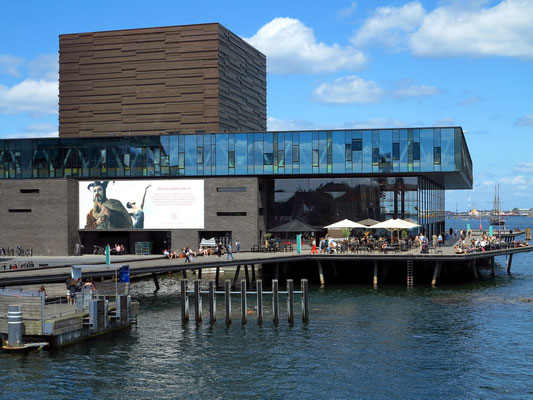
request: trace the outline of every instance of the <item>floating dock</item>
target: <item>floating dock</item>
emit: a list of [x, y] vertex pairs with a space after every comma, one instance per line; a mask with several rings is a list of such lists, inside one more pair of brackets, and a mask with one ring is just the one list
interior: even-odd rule
[[106, 288], [103, 284], [98, 292], [88, 291], [82, 291], [77, 295], [75, 304], [65, 303], [61, 298], [48, 300], [43, 292], [37, 291], [10, 289], [0, 289], [0, 337], [3, 344], [2, 349], [9, 351], [25, 351], [45, 347], [56, 348], [107, 333], [116, 330], [128, 328], [135, 322], [138, 311], [138, 303], [131, 300], [129, 293], [129, 284], [118, 284], [114, 283]]

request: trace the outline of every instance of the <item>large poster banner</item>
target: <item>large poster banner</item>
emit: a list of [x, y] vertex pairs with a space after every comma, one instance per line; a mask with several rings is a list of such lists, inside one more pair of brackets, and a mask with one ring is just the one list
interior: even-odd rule
[[204, 229], [204, 180], [105, 180], [101, 181], [79, 181], [79, 229]]

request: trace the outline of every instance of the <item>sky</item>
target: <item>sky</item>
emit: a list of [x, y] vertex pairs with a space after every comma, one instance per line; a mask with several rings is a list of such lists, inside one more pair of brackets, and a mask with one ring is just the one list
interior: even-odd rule
[[496, 184], [500, 186], [500, 199], [504, 210], [533, 207], [533, 0], [365, 1], [210, 1], [101, 1], [79, 2], [50, 0], [51, 1], [3, 2], [0, 34], [0, 138], [58, 136], [58, 34], [217, 22], [249, 42], [267, 56], [267, 124], [269, 130], [329, 129], [342, 128], [386, 128], [440, 126], [462, 126], [474, 166], [474, 190], [447, 191], [446, 210], [492, 209]]

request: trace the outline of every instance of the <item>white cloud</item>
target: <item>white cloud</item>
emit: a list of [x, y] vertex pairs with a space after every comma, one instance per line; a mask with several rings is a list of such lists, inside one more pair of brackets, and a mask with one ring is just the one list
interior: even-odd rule
[[517, 185], [526, 185], [527, 183], [526, 178], [521, 175], [517, 175], [519, 176], [505, 177], [501, 178], [498, 182], [502, 184]]
[[40, 55], [28, 63], [28, 67], [30, 72], [30, 77], [35, 79], [54, 80], [58, 80], [58, 69], [59, 67], [57, 54], [43, 54], [45, 55]]
[[442, 117], [442, 118], [435, 120], [434, 125], [438, 127], [440, 127], [455, 126], [456, 124], [455, 119], [452, 117]]
[[355, 12], [357, 8], [357, 4], [354, 0], [354, 2], [352, 2], [350, 6], [339, 11], [338, 13], [338, 17], [344, 19], [351, 17]]
[[[275, 117], [269, 116], [267, 119], [267, 127], [268, 131], [287, 131], [306, 130], [310, 130], [321, 129], [314, 122], [303, 120], [285, 120], [279, 119]], [[333, 129], [332, 127], [328, 129]]]
[[27, 113], [39, 115], [48, 114], [58, 114], [58, 81], [49, 81], [28, 79], [11, 87], [0, 85], [0, 113], [5, 114], [10, 114]]
[[312, 29], [306, 26], [298, 19], [279, 17], [261, 27], [255, 35], [245, 40], [262, 52], [267, 56], [267, 64], [268, 72], [278, 74], [332, 72], [344, 69], [357, 69], [365, 64], [367, 58], [359, 51], [351, 46], [343, 47], [337, 44], [329, 45], [321, 42], [317, 42]]
[[348, 76], [337, 79], [331, 83], [325, 83], [316, 88], [313, 93], [316, 100], [324, 103], [343, 104], [363, 104], [376, 103], [382, 100], [386, 92], [378, 86], [374, 81], [367, 81], [357, 76]]
[[412, 2], [399, 7], [378, 7], [373, 16], [366, 20], [363, 25], [352, 39], [352, 42], [357, 45], [373, 43], [380, 43], [387, 46], [397, 47], [401, 48], [406, 41], [405, 36], [406, 33], [414, 31], [421, 22], [425, 14], [424, 9], [420, 3], [416, 2]]
[[23, 63], [24, 59], [10, 55], [0, 54], [0, 74], [4, 74], [16, 77], [20, 77], [20, 73], [19, 68]]
[[482, 96], [472, 96], [461, 100], [458, 104], [459, 106], [463, 106], [470, 105], [480, 102], [484, 99], [483, 98]]
[[325, 103], [336, 104], [362, 104], [377, 103], [388, 97], [402, 98], [409, 97], [421, 97], [433, 95], [440, 93], [439, 89], [431, 86], [403, 85], [398, 88], [390, 90], [386, 90], [382, 88], [375, 82], [365, 80], [359, 76], [351, 75], [352, 76], [341, 77], [330, 83], [326, 83], [322, 84], [315, 89], [313, 93], [315, 100]]
[[306, 130], [348, 129], [365, 129], [388, 128], [401, 128], [415, 125], [420, 126], [422, 125], [418, 123], [415, 124], [388, 118], [375, 118], [363, 121], [356, 121], [331, 124], [326, 123], [318, 124], [314, 122], [305, 120], [284, 120], [273, 117], [267, 117], [267, 127], [269, 131], [283, 131]]
[[21, 131], [14, 133], [10, 133], [2, 135], [2, 139], [15, 138], [29, 138], [52, 137], [58, 137], [58, 129], [56, 125], [49, 124], [45, 123], [35, 123], [29, 125], [25, 127]]
[[431, 86], [420, 85], [422, 86], [412, 86], [401, 88], [395, 91], [395, 96], [400, 97], [430, 96], [441, 93], [441, 90], [435, 87]]
[[516, 125], [519, 126], [533, 126], [533, 114], [529, 114], [531, 115], [525, 115], [525, 116], [520, 118], [516, 121]]
[[412, 2], [400, 7], [377, 7], [375, 14], [367, 20], [351, 40], [357, 44], [380, 43], [399, 50], [407, 46], [413, 54], [423, 56], [456, 56], [463, 55], [486, 56], [501, 56], [533, 58], [533, 0], [504, 0], [493, 6], [484, 6], [487, 2], [452, 2], [428, 12], [419, 2]]
[[517, 164], [514, 169], [516, 172], [520, 173], [533, 174], [533, 162], [522, 162], [524, 163]]

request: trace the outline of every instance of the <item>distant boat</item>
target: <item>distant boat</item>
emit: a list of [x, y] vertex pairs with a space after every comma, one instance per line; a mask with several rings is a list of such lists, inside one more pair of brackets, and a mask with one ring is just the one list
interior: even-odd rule
[[502, 218], [502, 215], [500, 207], [499, 189], [499, 185], [495, 187], [494, 209], [494, 210], [492, 214], [489, 219], [490, 226], [491, 225], [501, 226], [506, 224], [506, 222], [504, 218]]

